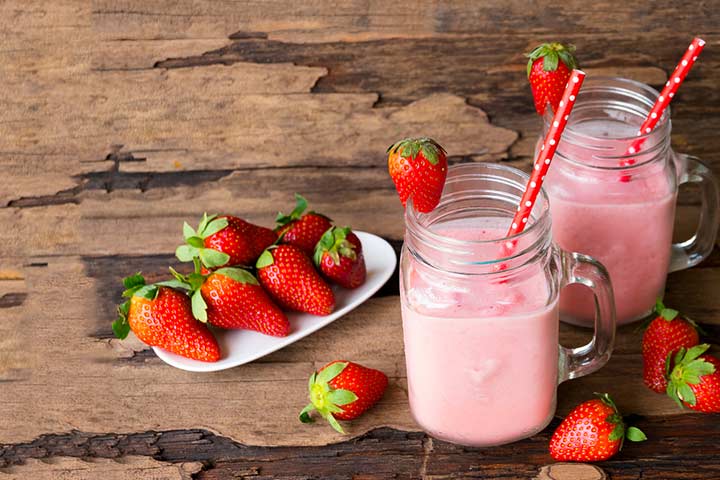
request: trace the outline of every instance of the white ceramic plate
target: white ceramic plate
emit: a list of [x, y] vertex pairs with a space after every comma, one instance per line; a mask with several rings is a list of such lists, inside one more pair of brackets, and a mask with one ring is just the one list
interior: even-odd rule
[[357, 231], [356, 233], [362, 244], [367, 270], [367, 278], [364, 284], [353, 290], [348, 290], [335, 286], [333, 288], [336, 298], [336, 310], [328, 316], [318, 316], [294, 312], [287, 312], [291, 327], [291, 333], [286, 337], [274, 337], [247, 330], [227, 330], [213, 329], [221, 349], [222, 357], [218, 362], [209, 363], [186, 358], [157, 347], [153, 348], [158, 357], [170, 365], [180, 369], [195, 372], [209, 372], [227, 369], [248, 363], [293, 343], [333, 322], [358, 306], [369, 298], [385, 284], [394, 271], [396, 263], [396, 255], [390, 244], [382, 238], [369, 233]]

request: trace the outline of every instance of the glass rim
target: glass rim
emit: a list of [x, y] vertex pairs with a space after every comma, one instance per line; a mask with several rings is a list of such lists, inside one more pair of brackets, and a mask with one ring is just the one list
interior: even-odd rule
[[[569, 122], [564, 131], [556, 154], [568, 161], [582, 166], [606, 170], [616, 170], [625, 171], [642, 166], [654, 160], [659, 151], [667, 148], [666, 142], [661, 141], [662, 137], [669, 137], [671, 126], [671, 107], [668, 105], [652, 131], [631, 136], [600, 137], [578, 131], [577, 126]], [[601, 76], [588, 78], [578, 96], [578, 102], [575, 107], [575, 112], [581, 111], [585, 108], [591, 108], [593, 105], [583, 106], [582, 101], [584, 95], [595, 92], [602, 92], [620, 94], [641, 103], [645, 108], [641, 112], [639, 108], [634, 108], [633, 112], [644, 119], [651, 110], [660, 93], [654, 88], [644, 83], [634, 80], [620, 77]], [[645, 161], [637, 161], [627, 165], [606, 165], [594, 163], [577, 161], [563, 154], [562, 149], [563, 143], [586, 147], [593, 150], [591, 157], [601, 162], [617, 161], [633, 158], [646, 157]], [[660, 139], [648, 149], [644, 149], [637, 153], [619, 154], [602, 154], [602, 150], [612, 150], [596, 144], [601, 141], [610, 141], [622, 143], [631, 143], [638, 140], [647, 141], [653, 138]], [[547, 113], [543, 118], [544, 132], [548, 129], [552, 120], [551, 114]]]
[[[426, 214], [415, 211], [413, 207], [411, 198], [406, 202], [405, 217], [406, 228], [422, 242], [442, 245], [447, 249], [496, 244], [500, 246], [504, 242], [511, 242], [530, 237], [534, 234], [538, 237], [532, 240], [528, 244], [509, 255], [500, 254], [493, 259], [485, 261], [467, 262], [463, 264], [476, 266], [491, 265], [509, 261], [528, 254], [545, 242], [544, 235], [549, 235], [550, 225], [550, 218], [549, 199], [544, 188], [541, 188], [538, 197], [542, 199], [542, 210], [536, 218], [531, 215], [532, 220], [523, 231], [507, 236], [484, 240], [462, 240], [437, 233], [430, 228], [431, 224], [426, 226], [421, 223], [422, 216], [431, 215], [443, 204], [443, 197], [434, 211]], [[514, 187], [518, 187], [517, 206], [530, 179], [530, 175], [516, 168], [510, 166], [486, 162], [470, 162], [449, 166], [446, 185], [475, 177], [479, 179], [484, 178]], [[508, 210], [509, 215], [500, 218], [512, 220], [516, 209]], [[513, 175], [518, 179], [503, 177], [501, 173]], [[481, 172], [473, 171], [479, 168], [485, 170]], [[537, 205], [537, 199], [533, 211]], [[508, 268], [505, 272], [512, 269]]]

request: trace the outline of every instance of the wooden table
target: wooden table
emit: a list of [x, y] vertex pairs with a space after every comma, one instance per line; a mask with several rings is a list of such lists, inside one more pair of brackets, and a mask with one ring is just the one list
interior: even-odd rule
[[[530, 439], [499, 448], [469, 449], [436, 441], [418, 431], [408, 412], [396, 276], [378, 295], [346, 317], [302, 341], [251, 364], [215, 374], [192, 374], [168, 367], [137, 341], [115, 341], [110, 328], [122, 276], [142, 269], [153, 281], [165, 275], [179, 241], [182, 220], [195, 221], [204, 211], [233, 213], [269, 227], [278, 209], [290, 210], [294, 191], [306, 194], [315, 209], [344, 224], [383, 235], [399, 249], [403, 231], [400, 207], [384, 167], [384, 148], [402, 135], [427, 134], [446, 146], [453, 162], [492, 161], [527, 169], [539, 127], [524, 74], [524, 52], [543, 39], [574, 42], [588, 75], [622, 75], [660, 87], [694, 33], [704, 35], [709, 45], [674, 101], [673, 141], [678, 150], [701, 156], [720, 173], [720, 54], [720, 4], [708, 1], [688, 10], [669, 0], [639, 6], [634, 2], [552, 1], [543, 6], [520, 1], [390, 2], [292, 2], [96, 0], [92, 2], [10, 0], [0, 3], [2, 92], [0, 103], [0, 271], [0, 478], [202, 478], [494, 478], [617, 479], [720, 478], [720, 417], [681, 412], [671, 401], [642, 387], [638, 332], [622, 327], [612, 361], [598, 373], [560, 386], [558, 416], [549, 429]], [[546, 451], [550, 433], [561, 417], [594, 391], [610, 391], [650, 438], [600, 465], [556, 466]], [[302, 426], [295, 417], [305, 402], [306, 378], [313, 369], [338, 356], [383, 369], [392, 379], [382, 402], [340, 436], [322, 424]], [[719, 340], [720, 326], [720, 256], [717, 250], [702, 266], [669, 276], [666, 301], [707, 325], [711, 342]], [[683, 194], [678, 211], [678, 237], [692, 230], [696, 209], [693, 191]], [[586, 341], [588, 332], [562, 325], [562, 342], [571, 346]]]

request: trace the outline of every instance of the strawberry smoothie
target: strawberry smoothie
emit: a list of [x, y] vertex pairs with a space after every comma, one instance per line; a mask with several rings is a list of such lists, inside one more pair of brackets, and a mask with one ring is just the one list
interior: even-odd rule
[[[541, 261], [530, 262], [519, 269], [519, 273], [510, 281], [500, 282], [492, 275], [454, 275], [436, 270], [406, 252], [403, 257], [401, 284], [403, 325], [410, 406], [415, 419], [420, 426], [436, 438], [471, 446], [488, 446], [506, 443], [530, 436], [544, 428], [554, 415], [559, 361], [558, 331], [559, 327], [557, 293], [547, 266]], [[505, 238], [510, 218], [471, 218], [440, 223], [429, 228], [435, 233], [457, 240], [497, 240]], [[497, 255], [497, 243], [478, 246], [487, 250], [483, 255], [491, 258]]]
[[[630, 181], [619, 181], [619, 171], [613, 170], [593, 169], [590, 165], [597, 162], [589, 150], [583, 150], [566, 143], [564, 157], [556, 155], [544, 185], [550, 199], [553, 239], [563, 249], [589, 255], [599, 260], [609, 271], [614, 290], [618, 324], [625, 324], [646, 316], [663, 292], [670, 261], [676, 196], [674, 174], [665, 162], [651, 162], [647, 165], [636, 167]], [[595, 308], [591, 291], [580, 285], [574, 283], [561, 291], [560, 308], [562, 320], [584, 326], [592, 326]], [[603, 120], [586, 122], [573, 126], [573, 131], [597, 138], [633, 137], [637, 127], [619, 121]]]

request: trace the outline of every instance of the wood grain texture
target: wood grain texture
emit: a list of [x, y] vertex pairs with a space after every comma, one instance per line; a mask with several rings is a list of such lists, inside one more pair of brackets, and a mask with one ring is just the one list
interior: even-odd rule
[[[643, 388], [640, 379], [639, 335], [630, 326], [620, 330], [613, 360], [597, 374], [559, 386], [559, 417], [594, 391], [611, 389], [624, 412], [633, 413], [650, 438], [599, 467], [553, 465], [546, 452], [549, 430], [521, 443], [495, 449], [475, 450], [444, 444], [419, 433], [408, 412], [396, 279], [360, 309], [305, 340], [250, 365], [211, 375], [196, 375], [167, 368], [138, 340], [113, 340], [109, 329], [122, 275], [141, 269], [153, 280], [165, 275], [184, 220], [193, 222], [205, 211], [234, 213], [269, 227], [277, 210], [290, 210], [293, 191], [304, 193], [315, 208], [341, 223], [383, 235], [398, 249], [403, 235], [402, 212], [384, 168], [384, 148], [400, 136], [424, 133], [435, 137], [450, 150], [451, 162], [492, 161], [527, 169], [540, 125], [532, 109], [522, 53], [541, 40], [556, 39], [576, 43], [583, 68], [591, 75], [622, 75], [660, 87], [692, 35], [702, 34], [709, 45], [673, 103], [673, 142], [678, 150], [704, 157], [716, 173], [720, 173], [720, 96], [718, 92], [720, 11], [711, 1], [686, 9], [670, 0], [647, 3], [562, 0], [530, 3], [518, 0], [383, 2], [250, 2], [230, 0], [110, 0], [8, 1], [0, 3], [1, 65], [4, 95], [0, 96], [0, 317], [0, 478], [98, 477], [157, 476], [161, 478], [503, 478], [719, 478], [717, 418], [679, 412], [670, 401]], [[321, 425], [303, 426], [296, 421], [310, 370], [337, 356], [348, 357], [385, 370], [392, 379], [388, 394], [371, 413], [349, 426], [350, 440]], [[696, 269], [669, 275], [666, 301], [707, 325], [710, 341], [720, 341], [720, 251]], [[694, 228], [695, 197], [689, 191], [678, 208], [677, 237], [686, 238]], [[588, 331], [562, 325], [563, 344], [579, 345], [588, 340]], [[95, 456], [117, 460], [85, 462]]]

